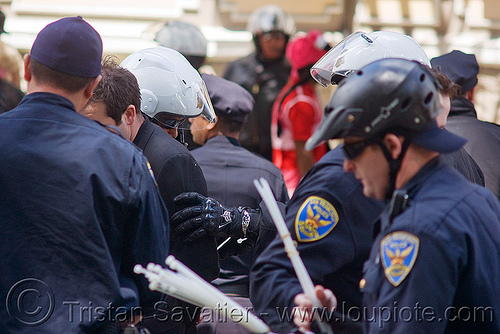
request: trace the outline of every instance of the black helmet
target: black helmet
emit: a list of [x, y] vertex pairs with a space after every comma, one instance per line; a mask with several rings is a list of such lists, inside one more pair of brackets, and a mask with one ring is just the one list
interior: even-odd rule
[[414, 61], [396, 58], [386, 58], [374, 62], [365, 66], [342, 81], [325, 109], [326, 116], [320, 128], [307, 142], [306, 148], [311, 149], [324, 140], [353, 136], [357, 136], [369, 139], [392, 131], [401, 134], [416, 134], [428, 131], [431, 126], [435, 125], [434, 118], [441, 112], [442, 108], [438, 91], [438, 84], [426, 66]]
[[[326, 112], [331, 112], [325, 118], [320, 128], [306, 143], [306, 149], [310, 150], [323, 140], [352, 136], [361, 137], [379, 145], [389, 165], [388, 186], [386, 193], [387, 200], [391, 197], [396, 185], [396, 178], [402, 163], [405, 154], [411, 142], [432, 151], [445, 153], [459, 149], [465, 143], [464, 139], [438, 127], [434, 119], [442, 110], [437, 81], [427, 67], [417, 62], [398, 58], [386, 58], [374, 62], [347, 76], [340, 84], [327, 107]], [[381, 138], [388, 133], [403, 135], [405, 139], [398, 157], [394, 158], [383, 143]]]

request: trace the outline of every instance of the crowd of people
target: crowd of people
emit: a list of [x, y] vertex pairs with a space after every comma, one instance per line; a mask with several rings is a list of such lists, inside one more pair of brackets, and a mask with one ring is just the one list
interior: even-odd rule
[[[320, 31], [297, 32], [292, 17], [277, 6], [267, 4], [251, 13], [247, 28], [252, 34], [256, 52], [228, 64], [222, 77], [203, 70], [207, 44], [198, 28], [182, 22], [167, 23], [155, 36], [159, 46], [134, 52], [121, 62], [114, 56], [103, 57], [102, 36], [81, 16], [61, 18], [42, 28], [25, 58], [22, 72], [28, 86], [25, 97], [16, 78], [0, 76], [2, 98], [0, 114], [0, 264], [4, 272], [0, 280], [0, 292], [6, 306], [0, 309], [0, 333], [249, 333], [248, 328], [214, 312], [207, 319], [200, 307], [151, 290], [145, 278], [132, 272], [135, 265], [162, 264], [170, 254], [266, 322], [274, 333], [322, 332], [326, 325], [336, 333], [500, 333], [500, 125], [478, 120], [473, 100], [480, 68], [474, 55], [455, 50], [430, 60], [417, 42], [409, 36], [389, 31], [355, 32], [333, 47], [327, 44]], [[315, 296], [305, 294], [267, 208], [252, 181], [266, 178], [296, 247], [315, 286]], [[317, 96], [318, 84], [338, 86], [325, 107]], [[5, 103], [14, 90], [19, 93], [15, 102]], [[331, 140], [341, 140], [339, 146], [330, 146]]]

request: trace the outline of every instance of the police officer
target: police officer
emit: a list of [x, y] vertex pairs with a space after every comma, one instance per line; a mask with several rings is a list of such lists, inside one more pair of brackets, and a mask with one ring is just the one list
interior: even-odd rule
[[500, 169], [498, 168], [500, 161], [500, 126], [494, 123], [478, 120], [474, 104], [475, 90], [478, 81], [479, 65], [474, 54], [466, 54], [456, 49], [451, 52], [431, 59], [432, 66], [439, 68], [441, 72], [445, 74], [455, 83], [459, 86], [458, 96], [451, 101], [451, 109], [448, 120], [447, 129], [461, 136], [465, 137], [468, 141], [464, 147], [476, 161], [483, 171], [485, 179], [485, 186], [491, 191], [500, 199]]
[[138, 149], [119, 136], [77, 113], [84, 107], [101, 77], [102, 42], [98, 33], [80, 17], [67, 17], [51, 23], [41, 30], [25, 60], [25, 75], [29, 93], [13, 111], [0, 115], [0, 218], [1, 224], [0, 265], [3, 270], [0, 280], [0, 294], [7, 303], [0, 311], [0, 333], [39, 333], [43, 332], [74, 333], [118, 333], [120, 326], [116, 321], [116, 310], [129, 311], [127, 303], [137, 299], [142, 307], [152, 307], [161, 298], [160, 294], [150, 291], [147, 282], [133, 273], [134, 264], [163, 261], [168, 252], [169, 219], [146, 161]]
[[380, 217], [380, 232], [373, 245], [369, 258], [364, 267], [364, 278], [359, 284], [364, 293], [363, 302], [366, 312], [366, 332], [461, 332], [500, 332], [500, 302], [497, 297], [500, 293], [500, 237], [500, 204], [491, 192], [468, 181], [441, 160], [440, 153], [454, 151], [465, 143], [464, 139], [438, 127], [434, 120], [441, 108], [435, 79], [425, 66], [402, 59], [384, 59], [363, 67], [354, 75], [349, 76], [336, 91], [329, 104], [333, 110], [320, 129], [306, 145], [311, 148], [324, 139], [344, 138], [344, 169], [361, 181], [365, 196], [379, 199], [390, 198], [390, 203]]
[[271, 137], [270, 132], [272, 106], [277, 96], [286, 83], [290, 72], [290, 67], [285, 56], [286, 46], [290, 37], [296, 29], [292, 17], [285, 13], [280, 7], [273, 5], [267, 5], [258, 8], [250, 15], [247, 30], [252, 33], [256, 51], [245, 57], [228, 64], [223, 77], [239, 84], [253, 95], [255, 102], [253, 111], [249, 116], [246, 127], [242, 130], [240, 139], [243, 147], [258, 154], [271, 161], [272, 157]]
[[[430, 67], [430, 62], [426, 54], [417, 42], [409, 36], [394, 32], [386, 31], [376, 31], [369, 33], [359, 32], [353, 33], [332, 49], [319, 61], [312, 67], [311, 74], [315, 79], [319, 83], [326, 87], [331, 84], [339, 84], [344, 78], [358, 69], [374, 61], [385, 58], [402, 58], [415, 60]], [[471, 156], [463, 149], [444, 154], [446, 160], [469, 180], [478, 184], [484, 185], [483, 173], [481, 169]]]

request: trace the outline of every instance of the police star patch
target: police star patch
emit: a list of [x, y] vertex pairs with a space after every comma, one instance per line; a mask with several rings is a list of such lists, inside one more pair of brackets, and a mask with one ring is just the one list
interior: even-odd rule
[[393, 286], [398, 286], [407, 276], [410, 272], [418, 255], [419, 243], [419, 239], [413, 234], [406, 232], [394, 232], [384, 237], [380, 245], [380, 252], [381, 260], [384, 270], [385, 276]]
[[297, 240], [303, 242], [310, 242], [318, 240], [329, 234], [337, 224], [339, 220], [338, 213], [332, 204], [322, 198], [314, 196], [310, 196], [301, 206], [296, 216], [295, 225]]

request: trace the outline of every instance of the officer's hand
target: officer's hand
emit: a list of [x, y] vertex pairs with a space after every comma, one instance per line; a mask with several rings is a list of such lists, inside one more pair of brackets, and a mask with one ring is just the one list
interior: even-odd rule
[[[297, 305], [294, 309], [294, 324], [298, 327], [300, 331], [305, 333], [310, 331], [314, 315], [313, 310], [313, 302], [304, 294], [302, 293], [295, 296], [294, 303]], [[332, 291], [323, 287], [319, 285], [315, 287], [316, 296], [321, 305], [331, 311], [337, 306], [337, 301], [335, 296]], [[319, 309], [319, 314], [323, 314], [322, 313]], [[318, 310], [314, 311], [318, 313]]]
[[[199, 194], [194, 192], [182, 193], [174, 198], [174, 204], [185, 208], [176, 212], [172, 217], [172, 223], [175, 228], [176, 233], [186, 236], [185, 241], [193, 241], [207, 234], [211, 236], [227, 238], [231, 232], [231, 228], [238, 224], [238, 209], [234, 208], [228, 208], [223, 206], [216, 200]], [[241, 219], [240, 221], [240, 231], [241, 229]]]

